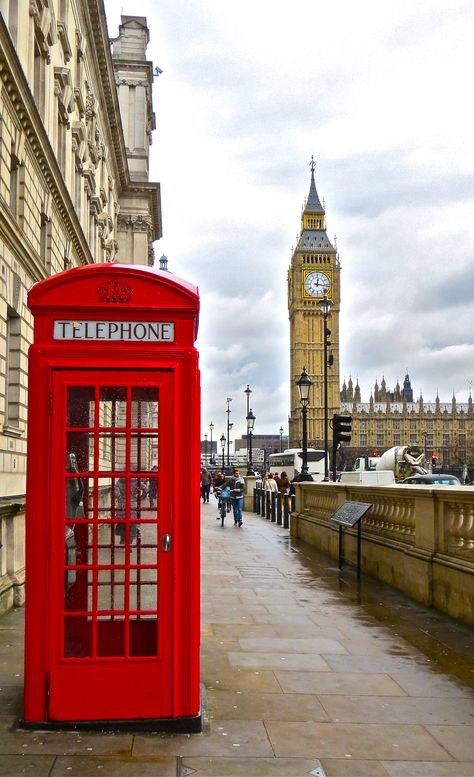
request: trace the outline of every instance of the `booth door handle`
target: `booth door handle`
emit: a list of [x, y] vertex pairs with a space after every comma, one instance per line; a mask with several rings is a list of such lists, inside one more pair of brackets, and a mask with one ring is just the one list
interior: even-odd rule
[[164, 552], [168, 552], [170, 550], [171, 540], [171, 535], [167, 534], [164, 534], [162, 538], [162, 548]]

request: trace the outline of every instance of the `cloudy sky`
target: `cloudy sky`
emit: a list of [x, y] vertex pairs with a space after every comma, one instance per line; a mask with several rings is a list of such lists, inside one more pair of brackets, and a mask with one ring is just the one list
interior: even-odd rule
[[289, 347], [286, 274], [300, 227], [301, 206], [309, 191], [311, 154], [315, 156], [317, 193], [325, 200], [329, 237], [336, 235], [342, 269], [341, 377], [358, 379], [366, 401], [375, 382], [384, 376], [389, 388], [409, 370], [415, 395], [449, 401], [454, 391], [459, 401], [466, 401], [474, 376], [474, 133], [472, 84], [474, 40], [474, 5], [471, 0], [326, 0], [295, 0], [290, 4], [265, 0], [241, 0], [238, 4], [216, 0], [106, 0], [110, 37], [117, 35], [120, 14], [146, 16], [151, 35], [146, 56], [164, 71], [154, 82], [154, 107], [157, 123], [152, 145], [151, 180], [161, 181], [164, 237], [155, 246], [156, 257], [166, 253], [171, 271], [199, 286], [201, 298], [199, 347], [202, 376], [202, 434], [213, 420], [215, 441], [226, 428], [226, 397], [232, 397], [233, 438], [245, 433], [246, 384], [252, 388], [251, 405], [257, 419], [254, 433], [277, 433], [281, 424], [287, 432], [289, 405]]

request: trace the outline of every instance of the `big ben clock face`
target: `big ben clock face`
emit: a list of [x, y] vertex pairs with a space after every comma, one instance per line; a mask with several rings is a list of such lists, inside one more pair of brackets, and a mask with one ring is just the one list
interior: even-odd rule
[[308, 295], [316, 297], [321, 297], [328, 293], [330, 286], [330, 279], [324, 272], [318, 271], [314, 271], [307, 274], [304, 279], [304, 289]]

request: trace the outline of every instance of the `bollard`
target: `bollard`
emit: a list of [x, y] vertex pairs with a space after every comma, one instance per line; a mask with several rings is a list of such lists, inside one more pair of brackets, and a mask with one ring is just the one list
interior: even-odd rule
[[283, 528], [289, 528], [289, 516], [290, 512], [289, 507], [289, 501], [290, 501], [285, 495], [283, 498]]
[[282, 526], [282, 499], [279, 493], [276, 494], [277, 500], [276, 504], [277, 514], [277, 525]]
[[254, 487], [253, 492], [253, 513], [258, 512], [258, 491], [257, 487]]
[[278, 497], [278, 493], [276, 492], [271, 492], [271, 520], [272, 522], [276, 522], [276, 501]]
[[270, 492], [266, 490], [265, 495], [265, 516], [267, 520], [271, 520], [271, 505]]
[[261, 517], [265, 517], [265, 511], [266, 507], [265, 500], [265, 492], [262, 488], [261, 495], [260, 513]]

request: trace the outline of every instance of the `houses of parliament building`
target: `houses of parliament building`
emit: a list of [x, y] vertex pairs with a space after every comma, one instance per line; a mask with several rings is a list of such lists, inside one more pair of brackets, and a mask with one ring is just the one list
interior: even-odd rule
[[[437, 396], [434, 402], [425, 402], [421, 393], [415, 398], [409, 375], [405, 375], [402, 387], [398, 381], [392, 391], [388, 388], [384, 378], [375, 384], [369, 400], [363, 402], [358, 382], [354, 385], [351, 378], [340, 386], [339, 353], [340, 270], [338, 251], [327, 236], [325, 208], [318, 196], [314, 175], [315, 164], [312, 159], [309, 193], [302, 212], [300, 236], [293, 252], [288, 273], [288, 300], [290, 327], [291, 406], [289, 420], [289, 447], [300, 447], [302, 439], [302, 416], [296, 382], [305, 367], [314, 383], [307, 411], [308, 446], [324, 448], [324, 362], [326, 337], [327, 413], [330, 420], [335, 412], [352, 415], [352, 440], [344, 446], [341, 465], [349, 466], [356, 456], [380, 453], [395, 445], [416, 444], [424, 450], [427, 460], [434, 456], [441, 467], [462, 473], [474, 466], [474, 408], [471, 395], [467, 403], [459, 403], [454, 395], [448, 403]], [[325, 325], [320, 303], [325, 297], [331, 302]], [[329, 428], [329, 443], [333, 437]]]

